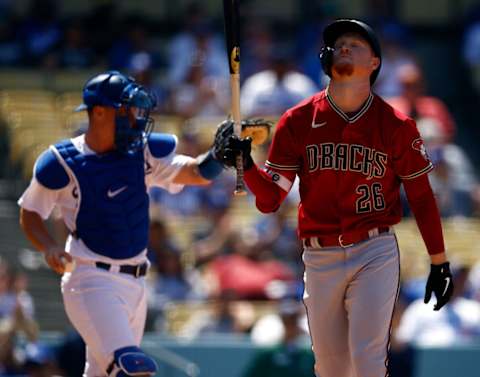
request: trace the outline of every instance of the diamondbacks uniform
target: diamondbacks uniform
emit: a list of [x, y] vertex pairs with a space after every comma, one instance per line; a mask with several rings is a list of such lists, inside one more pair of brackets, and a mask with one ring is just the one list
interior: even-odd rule
[[[361, 109], [353, 115], [345, 113], [337, 107], [326, 91], [322, 91], [286, 112], [279, 121], [265, 165], [272, 181], [285, 191], [289, 191], [297, 174], [299, 178], [300, 204], [298, 214], [298, 233], [304, 244], [305, 280], [304, 300], [309, 314], [309, 324], [316, 361], [315, 369], [318, 376], [350, 376], [356, 372], [361, 377], [384, 376], [390, 324], [399, 284], [399, 260], [397, 243], [391, 227], [401, 220], [400, 186], [403, 181], [413, 179], [427, 173], [432, 167], [414, 122], [396, 111], [376, 95], [371, 94]], [[349, 349], [353, 350], [353, 360], [349, 361]]]
[[179, 192], [184, 186], [173, 183], [174, 178], [186, 161], [186, 157], [175, 153], [177, 139], [174, 135], [162, 134], [151, 134], [144, 149], [133, 155], [108, 154], [103, 156], [97, 155], [86, 146], [84, 135], [59, 143], [45, 151], [37, 160], [34, 169], [34, 175], [29, 186], [17, 203], [26, 210], [37, 212], [43, 219], [47, 219], [56, 206], [70, 233], [64, 249], [72, 255], [76, 267], [62, 276], [62, 291], [67, 314], [88, 345], [85, 377], [103, 376], [111, 364], [111, 355], [117, 349], [140, 344], [146, 319], [146, 290], [144, 278], [148, 264], [146, 256], [148, 235], [148, 203], [147, 188], [154, 185], [162, 187], [172, 192]]

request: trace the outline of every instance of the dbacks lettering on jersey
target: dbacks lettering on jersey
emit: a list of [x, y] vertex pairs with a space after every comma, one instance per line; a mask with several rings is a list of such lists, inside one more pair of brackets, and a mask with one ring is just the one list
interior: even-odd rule
[[306, 146], [309, 173], [313, 172], [317, 170], [324, 170], [329, 169], [362, 173], [370, 179], [375, 178], [381, 178], [385, 175], [388, 158], [387, 154], [379, 151], [372, 148], [357, 144], [337, 143], [323, 143], [319, 144], [311, 144]]

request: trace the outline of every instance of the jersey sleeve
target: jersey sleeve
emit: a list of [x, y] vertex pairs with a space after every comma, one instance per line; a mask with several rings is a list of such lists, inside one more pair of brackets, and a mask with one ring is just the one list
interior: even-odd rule
[[55, 190], [49, 189], [42, 184], [34, 177], [33, 177], [28, 187], [17, 202], [19, 206], [29, 211], [37, 212], [44, 220], [48, 218], [56, 205], [60, 194], [60, 190]]
[[393, 138], [393, 168], [397, 176], [403, 180], [413, 179], [432, 170], [433, 166], [428, 155], [423, 141], [419, 133], [413, 120], [407, 120], [395, 131]]
[[174, 179], [185, 164], [189, 161], [189, 157], [175, 154], [178, 141], [176, 135], [155, 133], [150, 135], [145, 153], [146, 169], [146, 183], [147, 187], [157, 186], [167, 190], [171, 193], [178, 193], [183, 189], [184, 185], [177, 184], [173, 182]]
[[292, 124], [290, 112], [286, 112], [280, 119], [277, 125], [270, 147], [267, 160], [265, 163], [267, 173], [271, 176], [272, 180], [284, 190], [288, 192], [293, 184], [297, 172], [300, 168], [300, 158], [295, 141], [295, 137], [292, 131]]
[[38, 213], [43, 219], [47, 219], [50, 215], [58, 201], [61, 190], [68, 186], [70, 179], [68, 175], [50, 148], [41, 154], [35, 162], [32, 180], [27, 188], [18, 201], [18, 205], [27, 210]]

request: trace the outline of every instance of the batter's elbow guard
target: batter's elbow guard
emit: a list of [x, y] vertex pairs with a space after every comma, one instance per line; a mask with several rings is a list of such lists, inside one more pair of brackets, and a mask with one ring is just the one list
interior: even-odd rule
[[133, 346], [129, 346], [118, 349], [114, 353], [114, 359], [107, 370], [108, 377], [128, 377], [132, 376], [141, 377], [147, 377], [154, 376], [158, 369], [156, 361], [152, 358], [144, 353], [139, 347]]

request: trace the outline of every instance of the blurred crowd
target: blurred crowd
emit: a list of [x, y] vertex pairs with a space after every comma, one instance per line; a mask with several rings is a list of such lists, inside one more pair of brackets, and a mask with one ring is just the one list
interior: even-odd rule
[[[150, 192], [152, 220], [150, 229], [149, 256], [152, 266], [149, 276], [149, 308], [148, 331], [170, 333], [168, 312], [174, 303], [205, 304], [205, 310], [193, 310], [175, 334], [193, 338], [214, 334], [247, 334], [255, 344], [271, 348], [254, 359], [244, 377], [282, 375], [312, 376], [312, 355], [301, 345], [308, 341], [308, 326], [302, 301], [303, 269], [295, 222], [291, 215], [298, 202], [298, 188], [294, 189], [277, 213], [255, 217], [254, 223], [238, 228], [231, 212], [234, 183], [232, 172], [226, 171], [209, 187], [188, 187], [175, 196], [157, 188]], [[201, 2], [191, 2], [186, 7], [181, 25], [169, 32], [153, 28], [143, 17], [132, 15], [120, 18], [115, 1], [101, 1], [86, 14], [64, 19], [58, 15], [58, 2], [53, 0], [31, 0], [29, 11], [22, 18], [12, 11], [13, 1], [0, 1], [0, 67], [31, 67], [49, 69], [111, 68], [126, 71], [155, 93], [159, 103], [157, 113], [174, 115], [186, 120], [226, 116], [229, 106], [229, 85], [222, 24], [208, 17]], [[414, 39], [406, 26], [393, 21], [374, 24], [382, 42], [382, 68], [374, 90], [400, 111], [415, 119], [435, 169], [429, 176], [443, 217], [472, 217], [480, 214], [480, 187], [474, 164], [456, 140], [460, 125], [445, 102], [429, 90], [424, 73], [425, 65], [415, 53]], [[330, 18], [320, 13], [313, 23], [305, 23], [291, 34], [283, 26], [251, 15], [246, 8], [244, 17], [249, 19], [242, 30], [241, 105], [243, 116], [277, 116], [301, 99], [321, 90], [327, 82], [317, 57], [321, 44], [321, 30]], [[391, 376], [412, 377], [415, 345], [440, 346], [471, 343], [480, 341], [480, 265], [469, 266], [460, 264], [453, 267], [456, 291], [451, 304], [436, 313], [422, 299], [425, 278], [404, 281], [393, 323]], [[67, 335], [61, 344], [54, 347], [39, 342], [33, 301], [28, 292], [26, 275], [13, 269], [4, 261], [0, 261], [0, 376], [30, 376], [77, 375], [73, 366], [82, 361], [83, 344], [77, 334]], [[480, 94], [480, 11], [475, 11], [466, 25], [463, 42], [464, 59], [476, 88]], [[197, 135], [186, 127], [178, 136], [180, 152], [195, 156], [205, 149]], [[171, 222], [186, 224], [196, 221], [188, 248], [172, 232]], [[271, 311], [259, 312], [255, 304], [269, 302]], [[256, 150], [258, 163], [264, 158], [266, 150]], [[405, 214], [410, 215], [406, 203]]]

